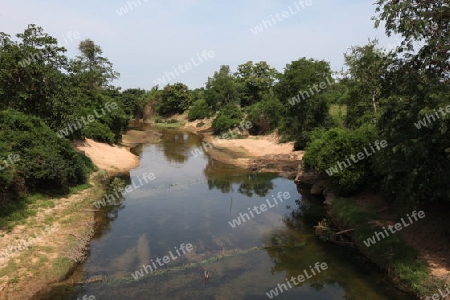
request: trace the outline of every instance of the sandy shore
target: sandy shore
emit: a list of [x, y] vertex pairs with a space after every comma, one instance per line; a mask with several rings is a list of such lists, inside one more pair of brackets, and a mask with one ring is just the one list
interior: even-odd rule
[[[41, 232], [49, 225], [53, 226], [52, 232], [47, 234], [39, 234], [40, 239], [34, 239], [30, 247], [8, 253], [7, 257], [0, 257], [0, 299], [28, 299], [38, 292], [46, 289], [51, 284], [62, 280], [72, 268], [78, 264], [92, 237], [95, 226], [95, 210], [92, 204], [102, 196], [104, 192], [101, 187], [95, 184], [94, 177], [100, 174], [103, 178], [119, 173], [126, 172], [139, 166], [139, 158], [130, 152], [128, 147], [120, 146], [113, 146], [87, 139], [75, 143], [76, 148], [87, 155], [99, 167], [100, 171], [92, 175], [90, 181], [93, 186], [82, 191], [64, 198], [54, 198], [49, 201], [53, 203], [47, 206], [37, 205], [37, 216], [29, 217], [23, 224], [15, 226], [11, 232], [1, 231], [0, 251], [9, 247], [17, 245], [18, 241], [25, 241], [33, 237], [35, 232]], [[293, 151], [293, 143], [278, 143], [278, 137], [274, 135], [259, 137], [248, 137], [247, 139], [223, 140], [208, 152], [214, 159], [246, 169], [256, 171], [277, 172], [286, 176], [295, 176], [299, 162], [303, 155], [303, 151]], [[140, 142], [155, 142], [159, 141], [159, 135], [154, 133], [150, 134], [130, 130], [124, 137], [124, 144], [130, 146]], [[210, 124], [200, 127], [196, 126], [198, 122], [187, 123], [182, 129], [203, 134], [205, 141], [213, 141], [214, 137], [208, 130]], [[65, 259], [63, 266], [54, 263]], [[35, 202], [42, 202], [47, 200], [39, 200]]]
[[304, 154], [304, 151], [293, 151], [294, 146], [294, 142], [279, 143], [279, 136], [275, 133], [265, 136], [249, 136], [245, 139], [222, 139], [218, 142], [216, 137], [211, 134], [211, 120], [204, 121], [204, 126], [196, 126], [201, 121], [188, 122], [183, 128], [189, 131], [198, 133], [203, 135], [204, 141], [216, 145], [207, 151], [216, 160], [241, 168], [253, 171], [270, 172], [274, 172], [278, 173], [282, 176], [291, 177], [296, 175], [299, 163]]
[[[95, 185], [95, 181], [99, 181], [113, 174], [129, 171], [139, 165], [139, 157], [133, 154], [125, 147], [111, 146], [88, 139], [84, 141], [75, 143], [78, 150], [84, 152], [101, 170], [95, 174], [91, 175], [90, 181], [93, 186], [82, 191], [64, 198], [55, 198], [47, 201], [42, 197], [36, 201], [36, 216], [31, 216], [22, 224], [14, 226], [11, 232], [0, 230], [0, 252], [11, 247], [20, 246], [15, 250], [7, 252], [7, 257], [0, 255], [0, 299], [29, 299], [39, 291], [44, 290], [52, 283], [62, 280], [72, 268], [78, 264], [83, 257], [93, 235], [96, 222], [93, 202], [101, 198], [104, 192], [101, 186]], [[30, 248], [20, 247], [21, 242], [26, 242]], [[53, 226], [51, 231], [47, 229], [49, 225]], [[52, 203], [45, 206], [42, 202]], [[39, 238], [32, 239], [36, 234]], [[97, 176], [97, 180], [93, 179]]]

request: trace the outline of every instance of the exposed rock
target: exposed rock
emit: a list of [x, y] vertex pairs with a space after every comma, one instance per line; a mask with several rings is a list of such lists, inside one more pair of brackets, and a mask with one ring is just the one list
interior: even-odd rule
[[315, 171], [308, 171], [308, 172], [303, 169], [302, 161], [300, 161], [300, 163], [298, 167], [297, 175], [294, 181], [296, 184], [300, 184], [300, 183], [312, 185], [317, 182], [323, 179], [324, 179], [324, 177], [322, 173]]
[[333, 200], [336, 198], [336, 194], [330, 189], [325, 189], [323, 192], [324, 198], [325, 196], [325, 201], [322, 203], [326, 205], [331, 205]]
[[313, 195], [322, 195], [324, 191], [327, 187], [327, 181], [325, 180], [319, 180], [318, 182], [314, 183], [311, 189], [310, 193]]

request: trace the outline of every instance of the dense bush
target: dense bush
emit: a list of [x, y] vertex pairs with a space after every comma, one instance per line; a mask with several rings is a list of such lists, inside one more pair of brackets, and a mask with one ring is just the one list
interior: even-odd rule
[[[351, 193], [356, 191], [367, 183], [367, 180], [372, 173], [371, 168], [372, 155], [377, 155], [376, 152], [370, 156], [356, 162], [356, 163], [350, 159], [350, 155], [356, 155], [360, 152], [364, 152], [364, 146], [371, 154], [370, 146], [378, 139], [374, 126], [364, 126], [353, 131], [346, 129], [334, 128], [327, 131], [322, 130], [314, 131], [311, 137], [312, 141], [306, 148], [306, 152], [303, 158], [303, 165], [306, 170], [314, 170], [324, 172], [330, 168], [335, 167], [338, 162], [344, 162], [348, 165], [347, 157], [351, 163], [349, 167], [336, 168], [337, 172], [330, 175], [330, 180], [339, 190], [343, 194]], [[384, 151], [381, 147], [379, 151]]]
[[251, 122], [253, 126], [250, 131], [251, 133], [258, 134], [262, 134], [271, 131], [277, 127], [281, 120], [282, 116], [283, 106], [275, 96], [270, 94], [266, 96], [265, 95], [262, 101], [255, 104], [251, 106], [247, 109], [248, 113], [247, 120]]
[[178, 113], [182, 113], [189, 108], [190, 105], [192, 105], [192, 96], [187, 86], [181, 83], [176, 83], [172, 85], [169, 84], [164, 87], [164, 89], [159, 92], [158, 97], [156, 111], [161, 115], [167, 116], [172, 115]]
[[105, 142], [113, 145], [115, 136], [108, 126], [98, 121], [94, 121], [94, 122], [87, 124], [84, 128], [84, 134], [87, 138], [91, 138], [97, 141], [101, 142]]
[[208, 118], [211, 114], [211, 112], [206, 101], [202, 99], [195, 102], [193, 106], [190, 109], [188, 115], [188, 120], [193, 121], [197, 119], [203, 119]]
[[0, 151], [3, 151], [2, 155], [8, 153], [20, 155], [20, 160], [10, 168], [6, 172], [13, 172], [13, 182], [10, 181], [10, 177], [2, 175], [0, 179], [7, 186], [2, 186], [3, 191], [4, 189], [12, 191], [17, 189], [16, 183], [26, 187], [30, 190], [40, 190], [45, 191], [49, 189], [62, 189], [67, 191], [69, 187], [84, 183], [87, 181], [87, 173], [95, 167], [90, 160], [76, 151], [71, 143], [66, 138], [60, 138], [39, 118], [27, 115], [10, 109], [11, 110], [0, 111]]
[[233, 104], [229, 104], [222, 108], [222, 109], [212, 123], [212, 127], [214, 134], [218, 134], [229, 129], [232, 129], [242, 121], [243, 115], [240, 108]]

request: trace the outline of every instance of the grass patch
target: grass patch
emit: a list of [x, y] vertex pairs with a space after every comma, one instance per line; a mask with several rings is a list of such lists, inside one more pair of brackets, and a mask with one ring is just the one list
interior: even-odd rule
[[337, 199], [333, 202], [333, 212], [336, 217], [346, 226], [354, 227], [358, 225], [358, 224], [362, 224], [377, 218], [377, 215], [373, 212], [368, 212], [361, 210], [355, 202], [351, 199], [341, 197]]
[[[333, 203], [333, 215], [347, 226], [353, 227], [355, 230], [354, 236], [355, 242], [363, 253], [374, 262], [388, 272], [389, 276], [399, 286], [403, 287], [417, 295], [422, 296], [433, 294], [436, 289], [437, 283], [431, 280], [428, 270], [428, 266], [424, 259], [419, 259], [419, 255], [418, 251], [405, 243], [398, 234], [390, 234], [383, 239], [367, 247], [364, 243], [368, 238], [372, 238], [376, 232], [383, 232], [382, 228], [378, 226], [371, 226], [368, 222], [372, 220], [378, 219], [375, 213], [362, 210], [356, 205], [352, 199], [342, 198], [337, 198]], [[443, 286], [443, 282], [437, 285]]]
[[178, 123], [156, 123], [155, 126], [161, 128], [177, 128], [183, 126], [184, 124], [180, 122], [176, 122]]
[[70, 270], [73, 266], [73, 261], [65, 257], [60, 256], [54, 260], [52, 265], [52, 269], [51, 273], [53, 277], [57, 278], [58, 280], [62, 280], [66, 275], [68, 270]]
[[82, 191], [92, 187], [93, 186], [89, 183], [84, 183], [86, 184], [82, 184], [75, 187], [71, 187], [70, 190], [70, 194], [76, 194]]

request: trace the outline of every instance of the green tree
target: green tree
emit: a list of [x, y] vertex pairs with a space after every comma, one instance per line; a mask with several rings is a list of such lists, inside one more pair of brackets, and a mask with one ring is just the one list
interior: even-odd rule
[[182, 113], [189, 108], [192, 103], [192, 96], [187, 86], [181, 83], [176, 83], [172, 85], [170, 84], [166, 85], [159, 95], [158, 99], [157, 112], [162, 115], [170, 115], [178, 113]]
[[428, 76], [435, 76], [447, 82], [450, 80], [450, 6], [447, 0], [430, 0], [426, 1], [408, 0], [377, 0], [375, 4], [377, 5], [376, 10], [378, 14], [374, 17], [376, 29], [383, 22], [385, 26], [385, 31], [388, 36], [395, 34], [399, 34], [404, 38], [398, 50], [398, 53], [404, 53], [407, 61], [416, 68], [428, 73]]
[[236, 79], [231, 72], [229, 66], [225, 65], [220, 67], [220, 70], [215, 72], [212, 78], [208, 78], [206, 85], [205, 93], [205, 97], [206, 101], [211, 108], [215, 112], [220, 107], [227, 104], [239, 104], [242, 91], [242, 86], [238, 83]]
[[248, 108], [248, 114], [247, 119], [254, 125], [250, 130], [251, 133], [260, 134], [266, 133], [271, 131], [275, 129], [281, 122], [282, 118], [282, 114], [284, 107], [272, 91], [269, 93], [264, 95], [262, 101], [259, 102], [249, 107]]
[[345, 83], [348, 89], [345, 99], [345, 103], [347, 107], [346, 124], [351, 127], [357, 127], [368, 122], [375, 122], [379, 109], [379, 101], [382, 94], [383, 81], [385, 80], [390, 66], [393, 62], [392, 53], [387, 53], [377, 48], [378, 41], [374, 40], [367, 45], [362, 47], [351, 47], [350, 53], [344, 54], [347, 70], [343, 75], [345, 76]]
[[256, 103], [261, 101], [264, 95], [268, 94], [273, 87], [278, 74], [276, 70], [268, 65], [264, 60], [254, 64], [252, 61], [249, 61], [244, 64], [238, 65], [238, 70], [235, 74], [237, 79], [241, 84], [243, 88], [243, 93], [241, 101], [241, 106], [249, 106]]
[[329, 115], [329, 100], [325, 89], [318, 88], [322, 82], [327, 86], [331, 85], [334, 81], [331, 76], [331, 70], [328, 62], [311, 59], [302, 58], [287, 65], [275, 88], [276, 94], [278, 98], [286, 106], [283, 112], [284, 118], [280, 130], [287, 138], [296, 140], [296, 149], [303, 149], [310, 140], [309, 134], [313, 129], [325, 126], [330, 127], [332, 121]]
[[[419, 206], [432, 201], [441, 201], [448, 200], [450, 195], [447, 179], [450, 175], [450, 161], [448, 153], [450, 149], [450, 138], [447, 131], [450, 126], [450, 115], [441, 112], [443, 107], [450, 105], [450, 89], [448, 83], [449, 76], [450, 8], [447, 1], [422, 1], [404, 0], [394, 1], [378, 0], [377, 5], [376, 27], [384, 22], [387, 35], [400, 34], [403, 39], [397, 53], [403, 55], [389, 73], [382, 88], [387, 92], [381, 100], [383, 109], [377, 125], [379, 133], [393, 146], [376, 157], [374, 167], [382, 189], [389, 198], [396, 201], [399, 206], [405, 210]], [[419, 119], [423, 121], [423, 126], [417, 126]]]
[[234, 104], [227, 104], [220, 110], [217, 116], [212, 123], [212, 127], [214, 134], [218, 134], [224, 131], [231, 130], [235, 128], [242, 120], [243, 116], [242, 112], [240, 108]]

